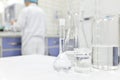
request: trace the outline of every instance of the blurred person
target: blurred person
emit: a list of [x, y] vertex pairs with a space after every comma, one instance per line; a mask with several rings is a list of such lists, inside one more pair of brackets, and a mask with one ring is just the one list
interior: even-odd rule
[[25, 4], [26, 7], [23, 9], [17, 21], [11, 21], [12, 26], [12, 30], [17, 31], [21, 31], [22, 33], [22, 55], [26, 55], [39, 54], [44, 55], [45, 53], [45, 27], [46, 17], [44, 12], [41, 8], [37, 6], [38, 2], [38, 0], [24, 0]]

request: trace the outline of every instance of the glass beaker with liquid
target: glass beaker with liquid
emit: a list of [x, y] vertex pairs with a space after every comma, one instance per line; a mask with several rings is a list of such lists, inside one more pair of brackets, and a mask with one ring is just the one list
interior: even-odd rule
[[92, 48], [93, 46], [92, 62], [94, 68], [105, 70], [109, 70], [118, 69], [119, 62], [118, 57], [119, 59], [119, 30], [120, 32], [119, 27], [119, 16], [115, 15], [111, 15], [109, 16], [105, 16], [97, 18], [96, 17], [95, 24], [93, 27], [93, 44]]
[[[76, 31], [75, 42], [75, 46], [74, 50], [75, 54], [75, 66], [74, 70], [77, 72], [84, 73], [92, 71], [91, 70], [91, 51], [92, 53], [91, 43], [92, 35], [90, 34], [92, 34], [91, 30], [93, 21], [91, 17], [89, 17], [86, 19], [85, 20], [83, 16], [78, 18], [81, 18], [77, 21], [76, 21], [78, 25], [76, 27]], [[80, 19], [80, 23], [79, 21]]]

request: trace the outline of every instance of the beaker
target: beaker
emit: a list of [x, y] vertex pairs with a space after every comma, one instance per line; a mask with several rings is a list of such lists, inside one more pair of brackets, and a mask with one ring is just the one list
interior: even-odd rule
[[91, 55], [91, 50], [87, 49], [84, 48], [83, 50], [82, 48], [80, 49], [75, 50], [75, 65], [74, 70], [77, 72], [84, 73], [92, 71], [91, 70], [91, 57], [90, 53]]
[[[78, 25], [77, 24], [75, 31], [76, 29], [75, 33], [76, 31], [75, 42], [75, 46], [74, 50], [75, 54], [75, 66], [74, 70], [77, 72], [83, 73], [86, 72], [90, 72], [91, 70], [91, 51], [92, 53], [91, 42], [92, 37], [91, 33], [92, 34], [91, 30], [93, 19], [92, 21], [92, 17], [87, 17], [87, 20], [83, 15], [79, 17], [78, 18], [80, 19], [77, 19], [77, 15], [76, 17], [77, 21], [76, 21]], [[80, 13], [83, 14], [85, 13]]]
[[119, 16], [115, 15], [111, 15], [109, 16], [105, 16], [99, 17], [95, 19], [95, 25], [93, 27], [93, 48], [92, 61], [93, 67], [98, 69], [107, 70], [118, 69], [119, 61], [119, 43], [120, 45], [119, 38], [119, 32], [120, 34], [119, 25]]

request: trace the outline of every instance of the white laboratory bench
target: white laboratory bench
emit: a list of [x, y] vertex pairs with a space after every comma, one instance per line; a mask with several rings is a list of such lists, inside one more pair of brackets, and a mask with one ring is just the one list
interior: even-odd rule
[[[21, 37], [22, 33], [20, 32], [0, 32], [0, 37]], [[50, 38], [53, 37], [59, 37], [59, 35], [55, 34], [46, 34], [46, 37]]]
[[91, 72], [87, 73], [77, 73], [73, 71], [67, 72], [69, 73], [62, 72], [58, 72], [54, 70], [53, 66], [54, 60], [55, 62], [55, 57], [45, 56], [35, 55], [32, 55], [28, 56], [13, 57], [5, 58], [1, 58], [0, 61], [0, 80], [120, 80], [120, 70], [112, 71], [103, 71], [95, 70]]
[[21, 37], [21, 33], [19, 32], [0, 32], [0, 37]]
[[[21, 54], [21, 35], [23, 35], [19, 32], [0, 32], [0, 57], [5, 57], [16, 56], [20, 56]], [[59, 35], [51, 34], [52, 35], [48, 34], [46, 36], [45, 42], [46, 40], [45, 44], [46, 42], [46, 47], [45, 54], [47, 55], [54, 56], [58, 56], [59, 52]]]

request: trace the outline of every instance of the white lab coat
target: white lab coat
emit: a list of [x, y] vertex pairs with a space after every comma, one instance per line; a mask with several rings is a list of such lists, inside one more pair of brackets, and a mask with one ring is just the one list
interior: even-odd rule
[[35, 4], [31, 4], [22, 11], [18, 19], [17, 23], [14, 24], [12, 28], [15, 31], [21, 31], [22, 33], [22, 53], [23, 55], [36, 54], [40, 54], [44, 55], [45, 53], [45, 43], [44, 45], [45, 41], [45, 20], [46, 22], [45, 17], [46, 19], [44, 11]]

